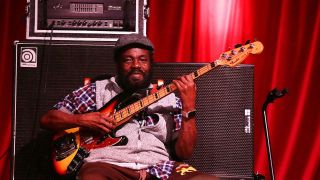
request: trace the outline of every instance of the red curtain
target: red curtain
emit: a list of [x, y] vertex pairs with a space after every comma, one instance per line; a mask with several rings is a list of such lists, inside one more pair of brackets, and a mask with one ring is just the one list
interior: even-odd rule
[[263, 43], [265, 48], [262, 54], [248, 57], [245, 63], [255, 65], [254, 125], [255, 131], [254, 149], [255, 155], [255, 171], [265, 175], [269, 178], [268, 159], [265, 142], [261, 108], [268, 92], [275, 87], [282, 88], [287, 87], [290, 93], [283, 98], [276, 100], [274, 104], [269, 105], [267, 112], [269, 123], [274, 168], [277, 179], [320, 179], [320, 114], [317, 109], [320, 105], [320, 58], [320, 2], [316, 0], [299, 1], [295, 0], [272, 1], [240, 0], [177, 0], [175, 1], [151, 1], [151, 16], [149, 20], [148, 35], [156, 45], [156, 61], [201, 62], [209, 62], [219, 57], [219, 54], [238, 43], [242, 43], [249, 39], [256, 38]]
[[10, 173], [11, 131], [12, 103], [13, 87], [13, 67], [14, 57], [13, 44], [14, 40], [21, 40], [25, 39], [25, 8], [26, 0], [19, 0], [13, 1], [5, 0], [1, 1], [0, 10], [0, 32], [1, 30], [0, 37], [0, 87], [1, 91], [0, 96], [1, 103], [0, 108], [0, 170], [0, 179], [6, 180], [10, 178]]
[[[255, 65], [255, 110], [254, 124], [255, 132], [255, 171], [269, 177], [268, 161], [264, 136], [261, 109], [263, 103], [268, 92], [275, 87], [282, 88], [288, 88], [289, 94], [270, 105], [267, 112], [268, 116], [275, 173], [277, 179], [320, 179], [320, 114], [318, 110], [320, 106], [320, 62], [319, 58], [320, 52], [320, 2], [316, 0], [307, 0], [303, 1], [295, 0], [264, 0], [260, 1], [252, 0], [160, 0], [151, 0], [150, 4], [151, 14], [148, 25], [148, 35], [156, 46], [156, 62], [210, 62], [219, 57], [219, 54], [238, 43], [242, 43], [249, 39], [253, 40], [255, 38], [263, 43], [265, 48], [262, 54], [247, 57], [245, 63]], [[25, 16], [24, 12], [25, 0], [1, 2], [0, 45], [1, 58], [0, 85], [1, 113], [0, 138], [0, 179], [9, 179], [11, 131], [11, 124], [13, 72], [13, 40], [25, 40]]]

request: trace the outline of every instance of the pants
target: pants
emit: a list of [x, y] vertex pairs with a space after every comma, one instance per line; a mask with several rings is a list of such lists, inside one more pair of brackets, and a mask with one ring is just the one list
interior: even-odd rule
[[[77, 177], [78, 180], [135, 180], [144, 180], [142, 179], [150, 180], [154, 180], [159, 179], [142, 170], [139, 171], [118, 166], [111, 164], [99, 162], [92, 163], [88, 163], [84, 164], [82, 168], [81, 168]], [[197, 171], [192, 167], [183, 163], [175, 163], [174, 167], [170, 176], [168, 180], [215, 180], [218, 179], [214, 176], [208, 175]]]

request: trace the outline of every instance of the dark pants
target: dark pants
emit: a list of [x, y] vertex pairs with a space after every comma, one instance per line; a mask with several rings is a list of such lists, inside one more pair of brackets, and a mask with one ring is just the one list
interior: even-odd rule
[[[76, 179], [83, 180], [132, 180], [137, 179], [135, 180], [143, 179], [152, 180], [156, 180], [157, 178], [144, 171], [139, 171], [121, 167], [111, 164], [99, 162], [92, 163], [87, 163], [81, 168], [79, 173]], [[211, 180], [218, 179], [214, 176], [211, 176], [200, 172], [194, 169], [193, 167], [183, 163], [175, 163], [174, 167], [170, 176], [168, 180], [187, 180], [185, 179], [192, 180]]]

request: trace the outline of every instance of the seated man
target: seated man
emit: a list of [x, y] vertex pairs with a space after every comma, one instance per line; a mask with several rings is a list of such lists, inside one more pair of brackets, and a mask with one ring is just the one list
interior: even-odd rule
[[[172, 81], [179, 93], [179, 97], [172, 93], [156, 101], [131, 117], [132, 118], [118, 127], [112, 113], [99, 111], [106, 104], [117, 95], [123, 92], [130, 94], [139, 98], [144, 97], [154, 92], [157, 89], [150, 83], [152, 78], [153, 56], [154, 47], [150, 40], [142, 35], [131, 34], [121, 36], [115, 45], [114, 54], [114, 59], [116, 63], [117, 72], [117, 76], [107, 79], [91, 83], [74, 91], [68, 95], [60, 102], [55, 105], [53, 110], [48, 111], [40, 120], [41, 127], [54, 131], [58, 131], [75, 127], [104, 134], [113, 132], [116, 136], [125, 136], [127, 139], [127, 143], [122, 145], [101, 147], [95, 149], [91, 149], [88, 157], [84, 159], [84, 163], [77, 174], [77, 178], [82, 180], [89, 179], [93, 179], [97, 180], [104, 179], [214, 179], [216, 177], [201, 173], [188, 164], [176, 161], [177, 159], [181, 160], [189, 158], [192, 154], [195, 146], [197, 133], [195, 115], [196, 86], [191, 76], [182, 76]], [[154, 98], [158, 98], [157, 94]], [[175, 157], [174, 161], [171, 157]]]

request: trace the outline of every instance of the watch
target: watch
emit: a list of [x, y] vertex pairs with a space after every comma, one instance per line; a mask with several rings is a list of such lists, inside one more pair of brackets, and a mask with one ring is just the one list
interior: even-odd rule
[[195, 109], [187, 112], [186, 111], [182, 111], [182, 117], [186, 118], [187, 119], [194, 118], [196, 114], [196, 110]]

